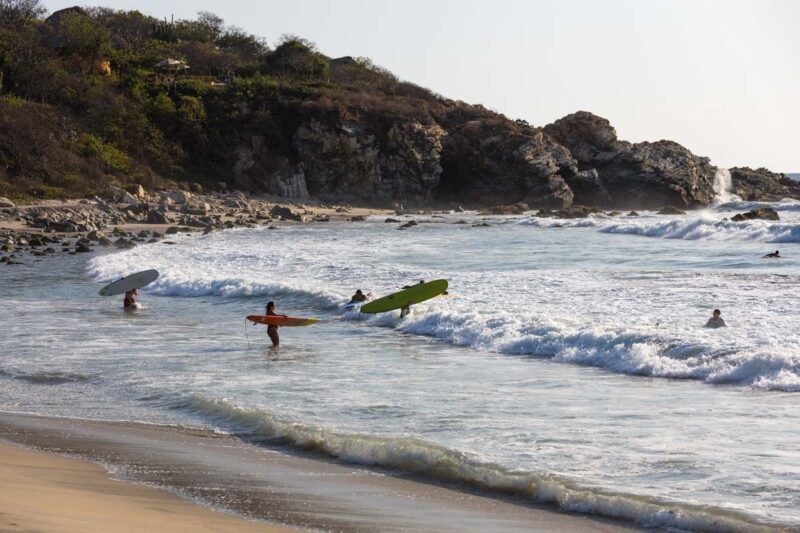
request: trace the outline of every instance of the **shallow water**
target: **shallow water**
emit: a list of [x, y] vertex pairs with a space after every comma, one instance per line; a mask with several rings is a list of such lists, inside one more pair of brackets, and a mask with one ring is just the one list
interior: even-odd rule
[[[0, 270], [5, 305], [0, 311], [0, 409], [107, 419], [131, 419], [201, 425], [317, 449], [345, 460], [417, 471], [559, 503], [563, 508], [632, 518], [642, 524], [701, 529], [749, 529], [756, 523], [800, 526], [800, 394], [800, 337], [796, 304], [800, 291], [800, 204], [780, 204], [781, 222], [730, 223], [722, 219], [751, 206], [741, 203], [679, 217], [645, 216], [572, 220], [490, 217], [486, 228], [454, 221], [482, 222], [475, 213], [419, 218], [421, 225], [402, 232], [378, 219], [363, 223], [324, 224], [226, 231], [202, 237], [177, 237], [175, 245], [155, 244], [89, 259], [77, 257]], [[404, 320], [395, 313], [368, 317], [344, 312], [342, 305], [357, 287], [380, 296], [414, 280], [447, 277], [454, 296], [415, 306]], [[158, 268], [163, 277], [141, 292], [145, 309], [132, 315], [121, 311], [119, 301], [95, 296], [102, 283], [144, 268]], [[324, 319], [312, 328], [281, 328], [282, 348], [270, 349], [263, 327], [245, 326], [244, 315], [261, 312], [267, 299], [276, 300], [279, 312]], [[720, 307], [729, 327], [713, 331], [702, 327], [713, 308]], [[778, 247], [785, 259], [764, 261], [760, 256]]]

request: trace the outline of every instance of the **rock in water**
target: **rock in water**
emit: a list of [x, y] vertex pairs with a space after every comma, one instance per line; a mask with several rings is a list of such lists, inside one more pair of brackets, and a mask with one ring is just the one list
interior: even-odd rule
[[657, 214], [662, 215], [682, 215], [687, 213], [683, 210], [673, 206], [665, 206], [659, 210]]
[[746, 201], [763, 201], [772, 202], [779, 201], [784, 198], [800, 198], [800, 184], [783, 174], [775, 173], [763, 168], [754, 170], [746, 167], [730, 169], [733, 192]]
[[757, 208], [745, 213], [736, 215], [731, 218], [732, 221], [737, 222], [756, 219], [771, 220], [779, 221], [780, 219], [778, 214], [773, 208]]
[[14, 202], [13, 202], [7, 198], [3, 197], [0, 197], [0, 208], [14, 208], [15, 206]]

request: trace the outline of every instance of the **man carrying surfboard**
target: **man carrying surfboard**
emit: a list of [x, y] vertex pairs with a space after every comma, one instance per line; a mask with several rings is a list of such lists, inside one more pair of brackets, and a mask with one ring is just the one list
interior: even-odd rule
[[400, 309], [402, 318], [407, 315], [411, 305], [419, 303], [435, 297], [444, 293], [448, 287], [448, 280], [440, 279], [429, 282], [420, 281], [420, 283], [407, 287], [400, 291], [383, 297], [365, 304], [360, 308], [360, 312], [365, 314], [382, 313]]
[[[278, 326], [269, 324], [267, 328], [267, 332], [272, 342], [274, 347], [279, 347], [279, 343]], [[275, 312], [276, 306], [274, 302], [270, 301], [266, 306], [265, 314], [268, 316], [275, 316], [279, 317], [288, 318], [288, 315], [280, 315]]]

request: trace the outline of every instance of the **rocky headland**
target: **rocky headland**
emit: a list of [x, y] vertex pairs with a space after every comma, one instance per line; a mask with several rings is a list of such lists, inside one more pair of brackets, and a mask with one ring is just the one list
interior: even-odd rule
[[[190, 189], [195, 182], [206, 192], [267, 195], [298, 203], [321, 202], [379, 207], [400, 203], [417, 208], [485, 207], [523, 202], [533, 209], [559, 210], [579, 206], [603, 209], [688, 209], [706, 206], [715, 198], [715, 165], [672, 140], [634, 143], [619, 139], [609, 120], [582, 110], [540, 127], [512, 119], [484, 107], [452, 100], [400, 79], [365, 58], [330, 58], [299, 37], [286, 37], [272, 49], [261, 39], [208, 17], [167, 23], [139, 13], [97, 8], [67, 8], [45, 17], [44, 9], [16, 10], [3, 6], [4, 33], [0, 33], [0, 49], [6, 50], [0, 69], [0, 194], [22, 204], [57, 198], [107, 198], [119, 187], [134, 195], [142, 185], [150, 191]], [[766, 169], [730, 168], [732, 191], [750, 201], [800, 197], [800, 184]], [[162, 224], [164, 213], [148, 204], [124, 210]], [[195, 205], [181, 216], [198, 217], [203, 227], [213, 224], [203, 205]]]

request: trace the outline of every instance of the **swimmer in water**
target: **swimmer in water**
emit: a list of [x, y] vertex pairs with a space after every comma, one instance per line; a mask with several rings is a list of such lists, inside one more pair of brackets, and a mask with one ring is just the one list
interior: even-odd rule
[[358, 289], [354, 295], [352, 297], [348, 305], [351, 304], [364, 302], [368, 300], [369, 300], [370, 296], [369, 294], [367, 295], [363, 294], [362, 290]]
[[718, 308], [713, 311], [713, 315], [707, 322], [705, 327], [710, 328], [715, 328], [726, 327], [726, 323], [721, 317], [721, 312]]

